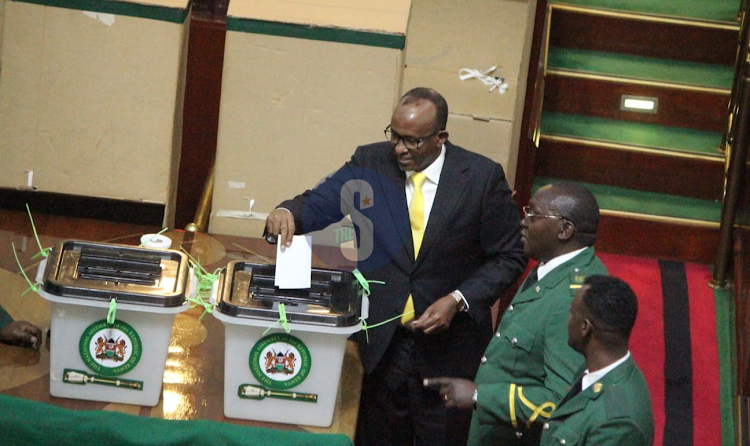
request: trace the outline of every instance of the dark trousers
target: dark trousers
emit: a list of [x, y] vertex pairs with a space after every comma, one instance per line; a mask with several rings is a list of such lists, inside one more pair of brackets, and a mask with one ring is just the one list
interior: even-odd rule
[[466, 444], [471, 417], [471, 411], [446, 410], [437, 390], [425, 388], [423, 384], [424, 377], [419, 374], [414, 356], [414, 334], [399, 326], [383, 358], [373, 372], [364, 378], [359, 411], [355, 444], [359, 446], [379, 446], [464, 445]]

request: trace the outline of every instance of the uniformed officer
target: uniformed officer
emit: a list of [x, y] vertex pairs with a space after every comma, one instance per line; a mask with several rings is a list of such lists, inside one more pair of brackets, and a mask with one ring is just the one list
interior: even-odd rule
[[649, 446], [653, 444], [654, 426], [651, 400], [644, 376], [633, 360], [628, 349], [629, 338], [637, 316], [637, 299], [631, 288], [620, 279], [606, 276], [590, 276], [584, 281], [584, 285], [577, 293], [572, 303], [568, 323], [569, 345], [586, 357], [586, 369], [574, 386], [554, 411], [548, 423], [543, 426], [542, 445], [614, 445]]
[[568, 346], [566, 323], [572, 299], [587, 275], [608, 273], [593, 251], [599, 216], [599, 208], [595, 198], [585, 187], [572, 183], [555, 183], [539, 189], [533, 196], [521, 222], [524, 254], [539, 261], [539, 265], [531, 272], [503, 315], [498, 330], [486, 350], [474, 382], [463, 379], [443, 377], [425, 379], [425, 386], [438, 388], [447, 406], [462, 409], [474, 409], [469, 440], [469, 445], [539, 445], [543, 426], [556, 405], [569, 390], [585, 359]]

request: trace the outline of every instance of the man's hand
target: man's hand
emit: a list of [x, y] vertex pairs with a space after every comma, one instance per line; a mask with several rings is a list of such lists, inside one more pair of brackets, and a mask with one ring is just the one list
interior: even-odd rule
[[432, 378], [424, 379], [423, 384], [426, 387], [434, 388], [439, 390], [441, 396], [444, 400], [447, 408], [455, 407], [459, 409], [473, 409], [475, 405], [473, 398], [474, 393], [478, 386], [472, 381], [464, 379], [440, 377], [438, 378]]
[[427, 308], [423, 314], [418, 319], [411, 321], [411, 328], [415, 330], [423, 330], [425, 334], [437, 333], [446, 330], [449, 326], [454, 316], [458, 310], [455, 299], [450, 294], [439, 299]]
[[285, 209], [274, 209], [268, 216], [266, 220], [266, 231], [268, 235], [278, 236], [277, 243], [287, 247], [291, 245], [293, 237], [295, 233], [295, 227], [294, 218], [291, 212]]
[[31, 347], [35, 349], [39, 349], [42, 339], [42, 331], [37, 327], [25, 321], [13, 321], [1, 329], [0, 330], [0, 342], [8, 344], [26, 347]]

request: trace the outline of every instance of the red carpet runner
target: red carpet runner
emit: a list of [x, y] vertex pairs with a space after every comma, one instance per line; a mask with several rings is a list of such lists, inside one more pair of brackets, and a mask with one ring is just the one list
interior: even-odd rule
[[624, 280], [633, 288], [639, 300], [639, 314], [629, 345], [635, 360], [645, 375], [650, 389], [655, 419], [655, 446], [721, 445], [721, 431], [719, 407], [719, 370], [716, 321], [713, 290], [707, 286], [710, 276], [710, 268], [704, 265], [641, 258], [600, 253], [599, 256], [611, 274]]

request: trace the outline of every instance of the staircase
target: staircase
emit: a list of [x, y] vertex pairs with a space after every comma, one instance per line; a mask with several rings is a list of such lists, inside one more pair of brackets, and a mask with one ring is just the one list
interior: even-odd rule
[[[537, 94], [536, 107], [539, 111], [535, 152], [526, 163], [527, 174], [518, 177], [527, 184], [517, 184], [519, 190], [530, 187], [529, 193], [550, 182], [562, 180], [581, 182], [597, 196], [602, 212], [597, 248], [608, 252], [705, 262], [715, 260], [723, 193], [725, 157], [723, 137], [738, 45], [740, 0], [571, 0], [548, 2], [546, 28], [540, 44], [544, 94]], [[633, 101], [638, 108], [627, 108]]]

